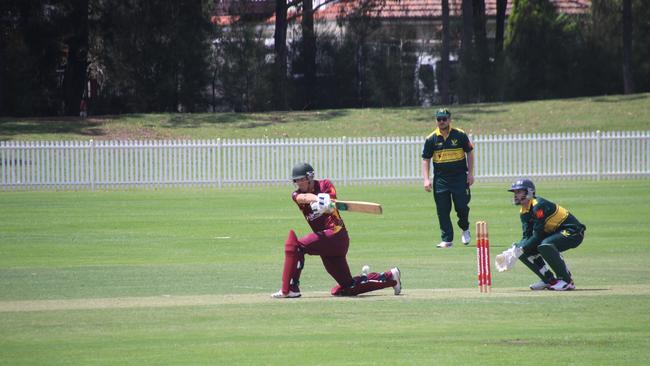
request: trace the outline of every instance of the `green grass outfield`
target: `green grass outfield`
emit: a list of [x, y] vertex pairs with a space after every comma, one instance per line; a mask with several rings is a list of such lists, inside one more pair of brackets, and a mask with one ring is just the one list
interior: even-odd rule
[[[433, 200], [419, 185], [338, 186], [340, 198], [376, 201], [384, 204], [384, 216], [343, 213], [352, 241], [348, 258], [354, 273], [367, 263], [376, 271], [399, 265], [403, 272], [404, 291], [397, 297], [388, 289], [355, 298], [332, 298], [326, 293], [333, 284], [317, 257], [308, 257], [302, 280], [303, 299], [277, 300], [268, 298], [280, 285], [284, 238], [291, 227], [304, 235], [308, 227], [289, 198], [292, 186], [242, 189], [91, 192], [0, 192], [0, 365], [156, 365], [185, 364], [264, 365], [650, 365], [650, 180], [635, 181], [567, 182], [538, 181], [538, 193], [570, 209], [588, 227], [584, 244], [565, 253], [579, 290], [565, 293], [531, 292], [526, 287], [537, 279], [519, 262], [511, 272], [493, 274], [493, 293], [480, 295], [476, 287], [476, 248], [459, 245], [445, 251], [434, 247], [439, 240]], [[521, 236], [517, 208], [511, 205], [505, 184], [476, 184], [473, 190], [471, 220], [487, 219], [490, 226], [492, 257]]]

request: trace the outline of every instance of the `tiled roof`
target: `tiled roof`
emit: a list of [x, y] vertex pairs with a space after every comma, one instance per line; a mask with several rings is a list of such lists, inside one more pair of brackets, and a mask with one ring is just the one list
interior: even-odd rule
[[591, 0], [551, 0], [558, 9], [560, 13], [573, 14], [587, 14], [590, 10], [591, 4]]
[[[385, 0], [384, 5], [373, 8], [369, 13], [374, 17], [384, 19], [423, 19], [440, 18], [442, 14], [441, 0]], [[316, 18], [322, 20], [335, 20], [339, 15], [349, 13], [358, 6], [362, 0], [342, 0], [319, 9], [315, 14]], [[561, 13], [574, 14], [584, 14], [589, 12], [591, 4], [591, 0], [550, 0]], [[461, 8], [462, 0], [449, 0], [450, 17], [460, 17], [462, 14]], [[497, 0], [485, 0], [486, 14], [489, 18], [496, 16], [496, 6]], [[213, 16], [212, 21], [216, 24], [227, 24], [237, 20], [237, 16]], [[513, 0], [508, 0], [507, 5], [506, 13], [510, 14], [513, 3]], [[272, 21], [272, 19], [266, 21]]]
[[[423, 18], [440, 17], [442, 13], [441, 6], [441, 1], [421, 0], [386, 0], [384, 5], [375, 7], [369, 12], [373, 17], [382, 18]], [[357, 0], [342, 0], [340, 3], [333, 4], [318, 12], [318, 17], [325, 19], [335, 18], [341, 14], [350, 13], [362, 2]], [[450, 16], [460, 15], [462, 0], [449, 0]]]
[[[389, 19], [406, 19], [429, 18], [438, 18], [442, 16], [442, 8], [440, 0], [435, 1], [429, 0], [386, 0], [384, 6], [377, 6], [370, 11], [370, 15], [378, 18]], [[335, 18], [340, 14], [349, 12], [358, 6], [361, 0], [343, 0], [319, 11], [317, 16], [322, 19], [328, 19]], [[576, 14], [588, 13], [591, 4], [591, 0], [551, 0], [561, 13]], [[449, 0], [450, 17], [458, 17], [462, 15], [461, 7], [462, 5], [462, 0]], [[487, 16], [496, 16], [496, 6], [497, 0], [485, 0], [486, 12]], [[509, 14], [513, 4], [513, 0], [507, 1], [507, 8], [506, 13]]]

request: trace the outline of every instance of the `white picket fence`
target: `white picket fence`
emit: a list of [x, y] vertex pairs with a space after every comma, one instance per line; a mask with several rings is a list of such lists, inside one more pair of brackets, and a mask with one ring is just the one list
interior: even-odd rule
[[[421, 180], [421, 153], [425, 137], [383, 137], [377, 138], [251, 139], [233, 139], [170, 141], [7, 142], [0, 142], [0, 185], [3, 190], [32, 189], [108, 189], [138, 187], [203, 186], [216, 187], [261, 184], [285, 184], [289, 182], [291, 167], [298, 162], [306, 161], [312, 164], [320, 177], [328, 177], [338, 184], [397, 182], [412, 182]], [[506, 180], [521, 176], [554, 179], [579, 179], [650, 178], [650, 131], [636, 132], [603, 132], [509, 135], [482, 135], [470, 136], [475, 146], [476, 167], [475, 174], [478, 181]]]

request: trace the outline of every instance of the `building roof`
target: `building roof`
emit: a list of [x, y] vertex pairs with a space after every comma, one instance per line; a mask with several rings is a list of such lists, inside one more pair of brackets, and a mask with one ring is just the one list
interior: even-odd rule
[[[442, 4], [441, 0], [385, 0], [384, 5], [377, 6], [370, 10], [371, 15], [377, 18], [388, 19], [407, 19], [430, 18], [440, 18], [442, 15]], [[348, 13], [358, 6], [361, 0], [342, 0], [319, 11], [317, 16], [322, 19], [334, 19], [340, 14]], [[561, 13], [574, 14], [583, 14], [589, 12], [591, 4], [591, 0], [550, 0]], [[462, 14], [462, 0], [449, 0], [450, 17], [460, 17]], [[496, 16], [496, 6], [497, 0], [485, 0], [486, 12], [486, 16]], [[507, 4], [506, 14], [510, 14], [514, 2], [510, 0]]]
[[[376, 6], [369, 11], [370, 15], [376, 18], [389, 20], [404, 19], [431, 19], [442, 18], [442, 9], [441, 0], [386, 0], [382, 6]], [[338, 16], [351, 13], [364, 0], [342, 0], [338, 2], [330, 4], [318, 10], [314, 16], [319, 20], [329, 20], [334, 21]], [[550, 0], [560, 13], [573, 14], [584, 14], [590, 12], [591, 0]], [[212, 22], [216, 24], [229, 24], [238, 19], [238, 15], [225, 15], [221, 13], [212, 17]], [[450, 17], [460, 17], [462, 13], [461, 6], [463, 0], [449, 0]], [[486, 14], [490, 18], [496, 16], [496, 6], [497, 0], [485, 0]], [[510, 14], [514, 0], [508, 0], [506, 14]], [[253, 2], [264, 2], [264, 0], [247, 0]]]

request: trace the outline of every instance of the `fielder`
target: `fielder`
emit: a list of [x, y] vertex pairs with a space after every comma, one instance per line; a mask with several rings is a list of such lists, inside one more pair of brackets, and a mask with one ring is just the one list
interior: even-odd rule
[[[424, 190], [428, 192], [433, 192], [442, 240], [436, 248], [449, 248], [453, 246], [454, 232], [450, 216], [452, 202], [458, 218], [457, 224], [462, 229], [461, 240], [467, 246], [471, 240], [469, 225], [469, 203], [471, 199], [470, 187], [474, 182], [473, 168], [474, 164], [473, 145], [465, 132], [461, 129], [451, 127], [451, 112], [447, 109], [439, 109], [436, 113], [437, 128], [426, 138], [422, 154], [422, 170]], [[433, 183], [430, 178], [430, 167], [433, 162]]]
[[566, 209], [541, 197], [537, 197], [534, 183], [529, 179], [517, 179], [508, 191], [513, 192], [513, 203], [520, 206], [520, 217], [523, 228], [523, 238], [511, 248], [496, 256], [496, 267], [500, 273], [512, 268], [518, 258], [539, 277], [540, 281], [529, 286], [531, 290], [543, 290], [547, 289], [559, 291], [574, 290], [575, 286], [570, 272], [560, 253], [579, 246], [583, 240], [586, 226], [581, 223]]
[[352, 296], [393, 286], [395, 296], [401, 293], [401, 285], [400, 270], [396, 267], [382, 273], [369, 272], [368, 267], [364, 266], [361, 276], [352, 277], [346, 257], [349, 246], [349, 237], [343, 221], [331, 199], [336, 199], [336, 191], [334, 186], [328, 179], [314, 180], [314, 169], [308, 163], [301, 163], [293, 167], [292, 178], [297, 189], [292, 193], [292, 198], [306, 219], [313, 232], [298, 239], [294, 231], [290, 230], [288, 237], [285, 243], [285, 257], [282, 278], [282, 288], [271, 296], [275, 298], [296, 298], [301, 296], [299, 285], [300, 276], [304, 266], [305, 254], [320, 256], [324, 266], [328, 273], [336, 280], [337, 284], [331, 290], [332, 296]]

